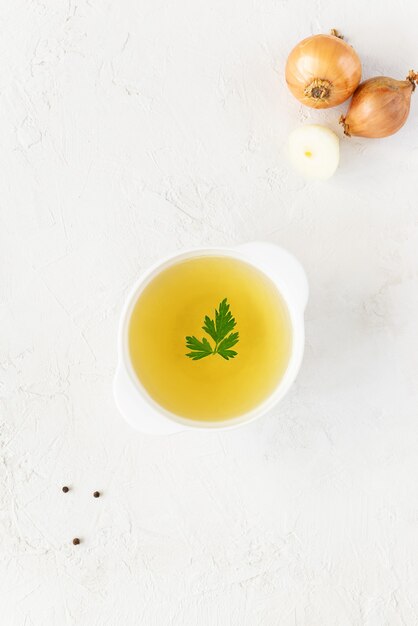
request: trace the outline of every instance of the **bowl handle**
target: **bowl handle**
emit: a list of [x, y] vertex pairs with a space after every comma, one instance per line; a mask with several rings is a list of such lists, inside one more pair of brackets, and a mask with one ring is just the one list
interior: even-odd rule
[[122, 415], [131, 426], [137, 430], [147, 434], [164, 435], [179, 432], [187, 428], [169, 419], [159, 412], [146, 402], [134, 385], [124, 368], [123, 364], [119, 364], [115, 376], [113, 384], [113, 391], [114, 397], [117, 407]]
[[299, 306], [302, 313], [305, 310], [309, 294], [309, 287], [305, 271], [300, 262], [289, 252], [277, 245], [267, 242], [251, 242], [236, 246], [257, 265], [260, 265], [265, 268], [267, 274], [275, 276], [280, 280], [284, 282], [296, 302]]

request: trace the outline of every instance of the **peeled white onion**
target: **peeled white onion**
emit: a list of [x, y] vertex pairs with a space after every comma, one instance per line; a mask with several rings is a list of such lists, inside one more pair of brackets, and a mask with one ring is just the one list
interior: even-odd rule
[[339, 140], [336, 134], [328, 128], [320, 125], [312, 124], [314, 125], [305, 125], [296, 129], [290, 134], [288, 142], [289, 156], [294, 167], [304, 176], [309, 179], [326, 180], [330, 178], [335, 172], [339, 163]]

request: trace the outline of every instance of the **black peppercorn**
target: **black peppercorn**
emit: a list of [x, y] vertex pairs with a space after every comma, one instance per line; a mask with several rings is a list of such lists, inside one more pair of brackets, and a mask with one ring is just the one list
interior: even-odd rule
[[69, 491], [69, 487], [67, 486], [63, 486], [62, 489], [63, 492], [66, 493]]
[[100, 497], [100, 493], [99, 491], [95, 491], [93, 494], [94, 497], [96, 498]]
[[80, 544], [80, 539], [78, 538], [74, 538], [72, 542], [74, 544], [72, 545], [76, 545]]

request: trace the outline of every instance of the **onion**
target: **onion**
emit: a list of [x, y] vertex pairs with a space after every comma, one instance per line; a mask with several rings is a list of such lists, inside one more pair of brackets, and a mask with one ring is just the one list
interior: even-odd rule
[[404, 124], [409, 114], [411, 94], [415, 89], [415, 84], [418, 80], [418, 74], [411, 70], [406, 80], [400, 81], [387, 77], [380, 76], [365, 81], [355, 91], [346, 116], [341, 116], [340, 121], [344, 128], [344, 133], [348, 136], [352, 135], [373, 138], [382, 138], [396, 133]]
[[291, 52], [288, 58], [286, 66], [286, 81], [291, 92], [301, 103], [317, 109], [328, 108], [340, 104], [350, 97], [360, 83], [361, 77], [361, 65], [359, 57], [352, 47], [342, 40], [341, 36], [333, 29], [330, 35], [317, 35], [309, 37], [300, 42]]

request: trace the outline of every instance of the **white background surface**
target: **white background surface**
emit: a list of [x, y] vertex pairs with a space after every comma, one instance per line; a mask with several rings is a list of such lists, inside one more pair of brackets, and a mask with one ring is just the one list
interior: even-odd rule
[[[381, 73], [401, 78], [418, 63], [416, 3], [411, 0], [394, 3], [269, 0], [166, 1], [162, 0], [3, 0], [0, 9], [0, 412], [0, 589], [2, 626], [410, 626], [418, 624], [418, 220], [417, 215], [418, 95], [405, 128], [387, 140], [342, 139], [341, 168], [328, 184], [307, 184], [288, 168], [284, 148], [289, 131], [302, 122], [325, 122], [335, 129], [342, 108], [320, 113], [301, 108], [283, 85], [286, 54], [300, 38], [335, 27], [344, 32], [363, 60], [365, 78]], [[126, 292], [142, 270], [162, 256], [187, 246], [235, 244], [257, 238], [279, 243], [297, 255], [306, 267], [312, 289], [307, 316], [306, 356], [298, 381], [275, 413], [240, 430], [218, 434], [186, 433], [164, 438], [142, 436], [125, 425], [114, 407], [110, 387], [116, 363], [116, 324]], [[71, 546], [73, 536], [82, 537], [82, 546]], [[97, 488], [104, 493], [98, 501], [90, 495]], [[61, 493], [63, 483], [73, 487], [68, 495]]]

